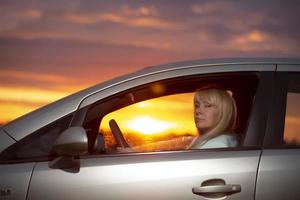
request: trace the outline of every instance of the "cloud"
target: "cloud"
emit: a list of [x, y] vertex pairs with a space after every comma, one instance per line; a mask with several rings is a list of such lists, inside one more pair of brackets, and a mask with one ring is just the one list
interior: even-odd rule
[[23, 71], [10, 70], [6, 70], [0, 69], [0, 77], [6, 76], [10, 76], [12, 78], [19, 78], [23, 79], [23, 78], [27, 79], [31, 79], [41, 81], [50, 81], [61, 82], [65, 79], [64, 78], [56, 75], [40, 74], [33, 74], [25, 71], [21, 72]]
[[39, 19], [42, 15], [42, 11], [35, 9], [29, 9], [27, 10], [22, 13], [23, 17], [30, 19]]
[[41, 10], [33, 9], [16, 10], [12, 9], [6, 10], [2, 8], [0, 8], [0, 25], [1, 23], [0, 29], [0, 33], [6, 31], [16, 30], [22, 23], [30, 21], [36, 21], [41, 18], [42, 14]]
[[118, 10], [107, 12], [94, 12], [90, 13], [86, 12], [80, 13], [68, 13], [65, 15], [65, 19], [70, 22], [79, 24], [84, 25], [93, 25], [102, 23], [106, 22], [120, 24], [132, 27], [150, 28], [159, 29], [178, 29], [183, 28], [176, 23], [160, 18], [159, 17], [159, 11], [153, 6], [143, 6], [132, 8], [128, 5], [124, 5]]
[[6, 77], [10, 77], [13, 80], [30, 80], [38, 82], [54, 83], [59, 84], [66, 83], [67, 81], [65, 78], [65, 77], [53, 74], [38, 73], [34, 73], [26, 71], [22, 71], [9, 69], [0, 69], [0, 78], [2, 79]]
[[[138, 40], [131, 42], [130, 41], [130, 45], [137, 47], [146, 48], [156, 49], [161, 50], [175, 50], [175, 47], [169, 42], [148, 42], [144, 40], [139, 40], [138, 38]], [[128, 42], [124, 42], [124, 45], [129, 44]], [[120, 42], [119, 44], [121, 44]]]
[[237, 37], [233, 40], [236, 40], [234, 41], [241, 45], [246, 45], [250, 43], [259, 43], [267, 41], [269, 37], [266, 33], [261, 33], [263, 32], [256, 30], [254, 30], [250, 32]]
[[179, 25], [174, 23], [159, 19], [151, 18], [136, 18], [138, 19], [134, 19], [126, 21], [125, 22], [125, 23], [131, 26], [140, 27], [158, 28], [163, 29], [171, 29], [169, 30], [176, 29], [180, 29], [183, 27]]
[[155, 17], [159, 15], [159, 11], [153, 6], [142, 6], [135, 9], [133, 8], [131, 8], [127, 5], [123, 5], [121, 9], [122, 13], [128, 16], [155, 16]]
[[195, 14], [207, 15], [208, 14], [215, 14], [219, 12], [224, 12], [224, 10], [230, 8], [228, 7], [230, 3], [229, 1], [205, 1], [207, 2], [203, 2], [200, 4], [193, 4], [191, 7], [192, 12]]
[[252, 30], [252, 31], [238, 35], [237, 35], [230, 40], [225, 44], [227, 44], [233, 48], [239, 48], [240, 51], [244, 51], [253, 52], [257, 50], [258, 49], [262, 49], [266, 51], [272, 50], [274, 51], [280, 49], [276, 49], [275, 50], [274, 45], [270, 45], [270, 44], [272, 40], [271, 36], [270, 36], [266, 33], [256, 30]]
[[2, 87], [1, 85], [0, 90], [0, 101], [9, 101], [26, 102], [30, 102], [41, 103], [42, 104], [51, 102], [61, 98], [69, 94], [68, 92], [54, 91], [50, 91], [42, 90], [38, 88], [30, 87], [25, 87], [25, 88], [20, 86], [18, 87]]
[[43, 30], [38, 31], [28, 30], [21, 30], [19, 31], [8, 31], [4, 33], [0, 34], [0, 36], [4, 37], [9, 34], [10, 37], [14, 37], [14, 38], [30, 40], [35, 39], [47, 39], [45, 38], [54, 39], [63, 39], [70, 38], [70, 34], [66, 33], [67, 32], [52, 30], [53, 31]]
[[[35, 85], [41, 88], [50, 89], [59, 89], [63, 88], [68, 91], [86, 87], [93, 84], [115, 77], [119, 75], [134, 71], [147, 66], [182, 58], [190, 56], [195, 56], [195, 54], [188, 52], [183, 52], [169, 51], [170, 46], [162, 40], [161, 43], [149, 41], [145, 39], [136, 39], [134, 44], [130, 44], [131, 38], [124, 42], [116, 42], [115, 44], [100, 42], [60, 39], [35, 39], [29, 40], [25, 39], [4, 38], [0, 40], [3, 46], [0, 46], [0, 74], [1, 82], [7, 86], [24, 85], [28, 86]], [[159, 49], [161, 45], [165, 45], [164, 49]], [[151, 45], [146, 48], [147, 44]], [[124, 38], [127, 38], [125, 34]]]
[[33, 87], [40, 90], [54, 91], [61, 92], [72, 93], [82, 89], [88, 87], [88, 81], [84, 81], [83, 79], [79, 80], [76, 77], [68, 76], [61, 74], [56, 74], [53, 72], [49, 72], [49, 69], [42, 69], [38, 71], [30, 68], [24, 69], [14, 69], [7, 67], [9, 68], [0, 69], [0, 77], [2, 84], [0, 85], [4, 88], [18, 88], [22, 86], [21, 88], [27, 88], [31, 89]]
[[[270, 7], [259, 6], [257, 2], [251, 3], [240, 3], [232, 1], [221, 2], [219, 1], [194, 1], [190, 0], [183, 4], [178, 1], [167, 1], [160, 3], [153, 1], [150, 6], [144, 2], [134, 3], [126, 1], [118, 4], [114, 3], [95, 3], [89, 4], [79, 1], [76, 2], [76, 6], [71, 6], [64, 10], [56, 7], [48, 9], [44, 6], [34, 7], [25, 9], [29, 19], [31, 17], [37, 17], [35, 19], [22, 21], [16, 28], [0, 32], [0, 36], [7, 37], [7, 36], [32, 40], [33, 39], [57, 39], [62, 41], [71, 39], [78, 41], [99, 44], [104, 43], [114, 45], [122, 45], [171, 51], [184, 51], [203, 54], [202, 48], [209, 49], [214, 52], [218, 50], [226, 50], [228, 53], [234, 46], [234, 52], [239, 49], [244, 52], [250, 51], [254, 51], [257, 46], [261, 52], [264, 47], [266, 51], [271, 52], [274, 44], [266, 44], [276, 38], [278, 43], [292, 45], [291, 50], [286, 49], [285, 53], [293, 52], [296, 49], [295, 44], [299, 44], [299, 40], [296, 33], [298, 28], [291, 22], [290, 17], [275, 18], [270, 16], [276, 9]], [[277, 54], [279, 48], [276, 48], [272, 51]], [[240, 46], [228, 44], [229, 41], [234, 44], [240, 44]], [[282, 9], [282, 13], [287, 12], [286, 9]], [[283, 8], [288, 8], [292, 6], [283, 6]], [[250, 49], [246, 46], [251, 43]]]
[[164, 20], [158, 18], [144, 17], [133, 17], [135, 18], [123, 16], [117, 14], [111, 13], [102, 13], [100, 14], [66, 14], [65, 19], [71, 22], [76, 23], [83, 25], [92, 25], [101, 23], [106, 22], [115, 23], [129, 26], [134, 27], [150, 28], [159, 29], [179, 29], [182, 27], [174, 23]]
[[289, 57], [298, 57], [300, 48], [297, 44], [299, 41], [290, 40], [287, 38], [282, 37], [270, 33], [257, 30], [253, 30], [246, 33], [238, 34], [230, 39], [226, 44], [228, 47], [233, 49], [236, 48], [242, 52], [252, 53], [253, 55], [264, 56]]

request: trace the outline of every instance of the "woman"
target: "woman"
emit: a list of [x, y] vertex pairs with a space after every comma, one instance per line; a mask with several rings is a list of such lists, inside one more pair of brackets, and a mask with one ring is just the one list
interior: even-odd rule
[[199, 136], [193, 140], [189, 148], [191, 149], [208, 148], [216, 148], [233, 147], [237, 145], [237, 142], [233, 134], [232, 134], [236, 124], [237, 116], [237, 111], [235, 102], [230, 92], [215, 86], [209, 86], [204, 88], [197, 90], [194, 97], [194, 116], [195, 124], [199, 132]]

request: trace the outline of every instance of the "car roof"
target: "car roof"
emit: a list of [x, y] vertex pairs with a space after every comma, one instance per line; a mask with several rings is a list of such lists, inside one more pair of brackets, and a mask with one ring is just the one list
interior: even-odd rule
[[232, 65], [251, 65], [255, 64], [264, 65], [273, 65], [277, 64], [286, 65], [300, 65], [300, 59], [290, 58], [226, 58], [224, 59], [215, 59], [201, 60], [183, 61], [164, 64], [148, 67], [129, 74], [118, 77], [83, 90], [36, 110], [21, 117], [3, 126], [3, 130], [16, 140], [20, 140], [27, 135], [37, 130], [45, 125], [54, 121], [69, 113], [71, 113], [77, 110], [82, 100], [93, 94], [111, 87], [134, 79], [158, 73], [180, 69], [218, 66], [222, 66], [222, 71], [226, 70], [226, 66], [228, 66], [228, 71]]

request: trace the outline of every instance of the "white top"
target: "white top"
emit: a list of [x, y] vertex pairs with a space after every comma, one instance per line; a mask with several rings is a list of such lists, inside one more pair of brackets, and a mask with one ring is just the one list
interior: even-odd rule
[[232, 135], [223, 134], [203, 142], [200, 144], [193, 146], [193, 149], [197, 149], [212, 148], [222, 148], [231, 147], [235, 147], [237, 146], [237, 142], [236, 138]]

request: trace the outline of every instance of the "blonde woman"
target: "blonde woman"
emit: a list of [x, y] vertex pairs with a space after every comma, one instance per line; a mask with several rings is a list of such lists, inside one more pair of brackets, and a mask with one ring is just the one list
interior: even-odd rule
[[220, 88], [216, 86], [207, 86], [207, 87], [197, 90], [194, 97], [194, 116], [195, 124], [199, 132], [199, 136], [194, 139], [189, 147], [190, 149], [211, 148], [215, 148], [234, 147], [238, 144], [233, 134], [234, 129], [236, 124], [237, 116], [237, 111], [235, 102], [230, 92]]

